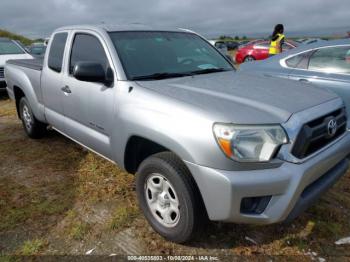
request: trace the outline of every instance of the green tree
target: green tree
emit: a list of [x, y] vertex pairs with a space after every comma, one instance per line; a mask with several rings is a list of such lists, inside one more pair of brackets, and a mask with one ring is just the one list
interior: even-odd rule
[[3, 37], [15, 40], [17, 40], [21, 42], [25, 45], [29, 45], [33, 42], [32, 40], [21, 35], [15, 34], [6, 30], [4, 30], [0, 29], [0, 37]]
[[219, 38], [219, 40], [232, 40], [233, 38], [231, 36], [225, 35], [221, 35]]

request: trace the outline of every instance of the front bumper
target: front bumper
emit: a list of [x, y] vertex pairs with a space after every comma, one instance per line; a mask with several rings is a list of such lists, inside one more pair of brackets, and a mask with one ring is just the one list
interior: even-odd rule
[[[322, 152], [302, 163], [296, 164], [297, 163], [284, 162], [280, 167], [271, 169], [244, 171], [229, 171], [214, 169], [186, 162], [196, 181], [204, 201], [210, 220], [240, 223], [269, 224], [293, 219], [313, 203], [323, 193], [338, 180], [341, 176], [345, 174], [348, 167], [348, 161], [347, 157], [350, 153], [350, 132], [346, 132], [346, 134], [336, 143]], [[241, 205], [242, 199], [252, 197], [261, 197], [264, 196], [272, 196], [263, 212], [259, 214], [249, 214], [241, 212]]]

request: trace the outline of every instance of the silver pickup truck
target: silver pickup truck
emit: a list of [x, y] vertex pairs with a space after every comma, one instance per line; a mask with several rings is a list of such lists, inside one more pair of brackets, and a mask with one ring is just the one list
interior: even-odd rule
[[110, 27], [106, 25], [96, 26], [77, 26], [60, 28], [53, 33], [44, 60], [9, 60], [4, 68], [9, 96], [16, 102], [18, 114], [29, 137], [40, 138], [48, 128], [52, 128], [80, 144], [136, 175], [136, 189], [140, 206], [151, 226], [164, 237], [174, 242], [184, 242], [190, 239], [207, 220], [246, 223], [267, 224], [292, 220], [309, 206], [344, 174], [348, 167], [347, 157], [350, 152], [350, 137], [347, 127], [347, 118], [342, 100], [334, 94], [308, 85], [281, 79], [273, 79], [237, 73], [227, 58], [200, 36], [188, 30], [176, 30], [156, 29], [140, 25]]

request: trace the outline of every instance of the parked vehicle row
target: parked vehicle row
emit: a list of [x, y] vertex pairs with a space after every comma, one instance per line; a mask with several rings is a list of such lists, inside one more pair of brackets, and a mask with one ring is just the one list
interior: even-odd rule
[[171, 241], [184, 242], [189, 240], [207, 220], [241, 223], [268, 224], [292, 220], [312, 204], [347, 171], [350, 140], [344, 103], [340, 97], [333, 93], [302, 82], [254, 75], [242, 72], [238, 73], [228, 59], [208, 42], [194, 32], [181, 29], [167, 30], [134, 24], [130, 26], [76, 26], [60, 28], [53, 33], [43, 60], [11, 60], [6, 62], [5, 71], [8, 95], [14, 100], [25, 131], [30, 138], [41, 138], [49, 126], [76, 142], [115, 163], [128, 172], [136, 175], [136, 190], [140, 206], [146, 218], [155, 231]]

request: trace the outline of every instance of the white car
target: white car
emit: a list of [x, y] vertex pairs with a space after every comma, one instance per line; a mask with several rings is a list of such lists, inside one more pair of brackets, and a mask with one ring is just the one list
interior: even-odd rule
[[7, 60], [20, 59], [32, 59], [33, 57], [29, 54], [17, 43], [16, 42], [6, 38], [0, 38], [0, 91], [5, 90], [6, 90], [6, 84], [4, 76], [4, 66]]

